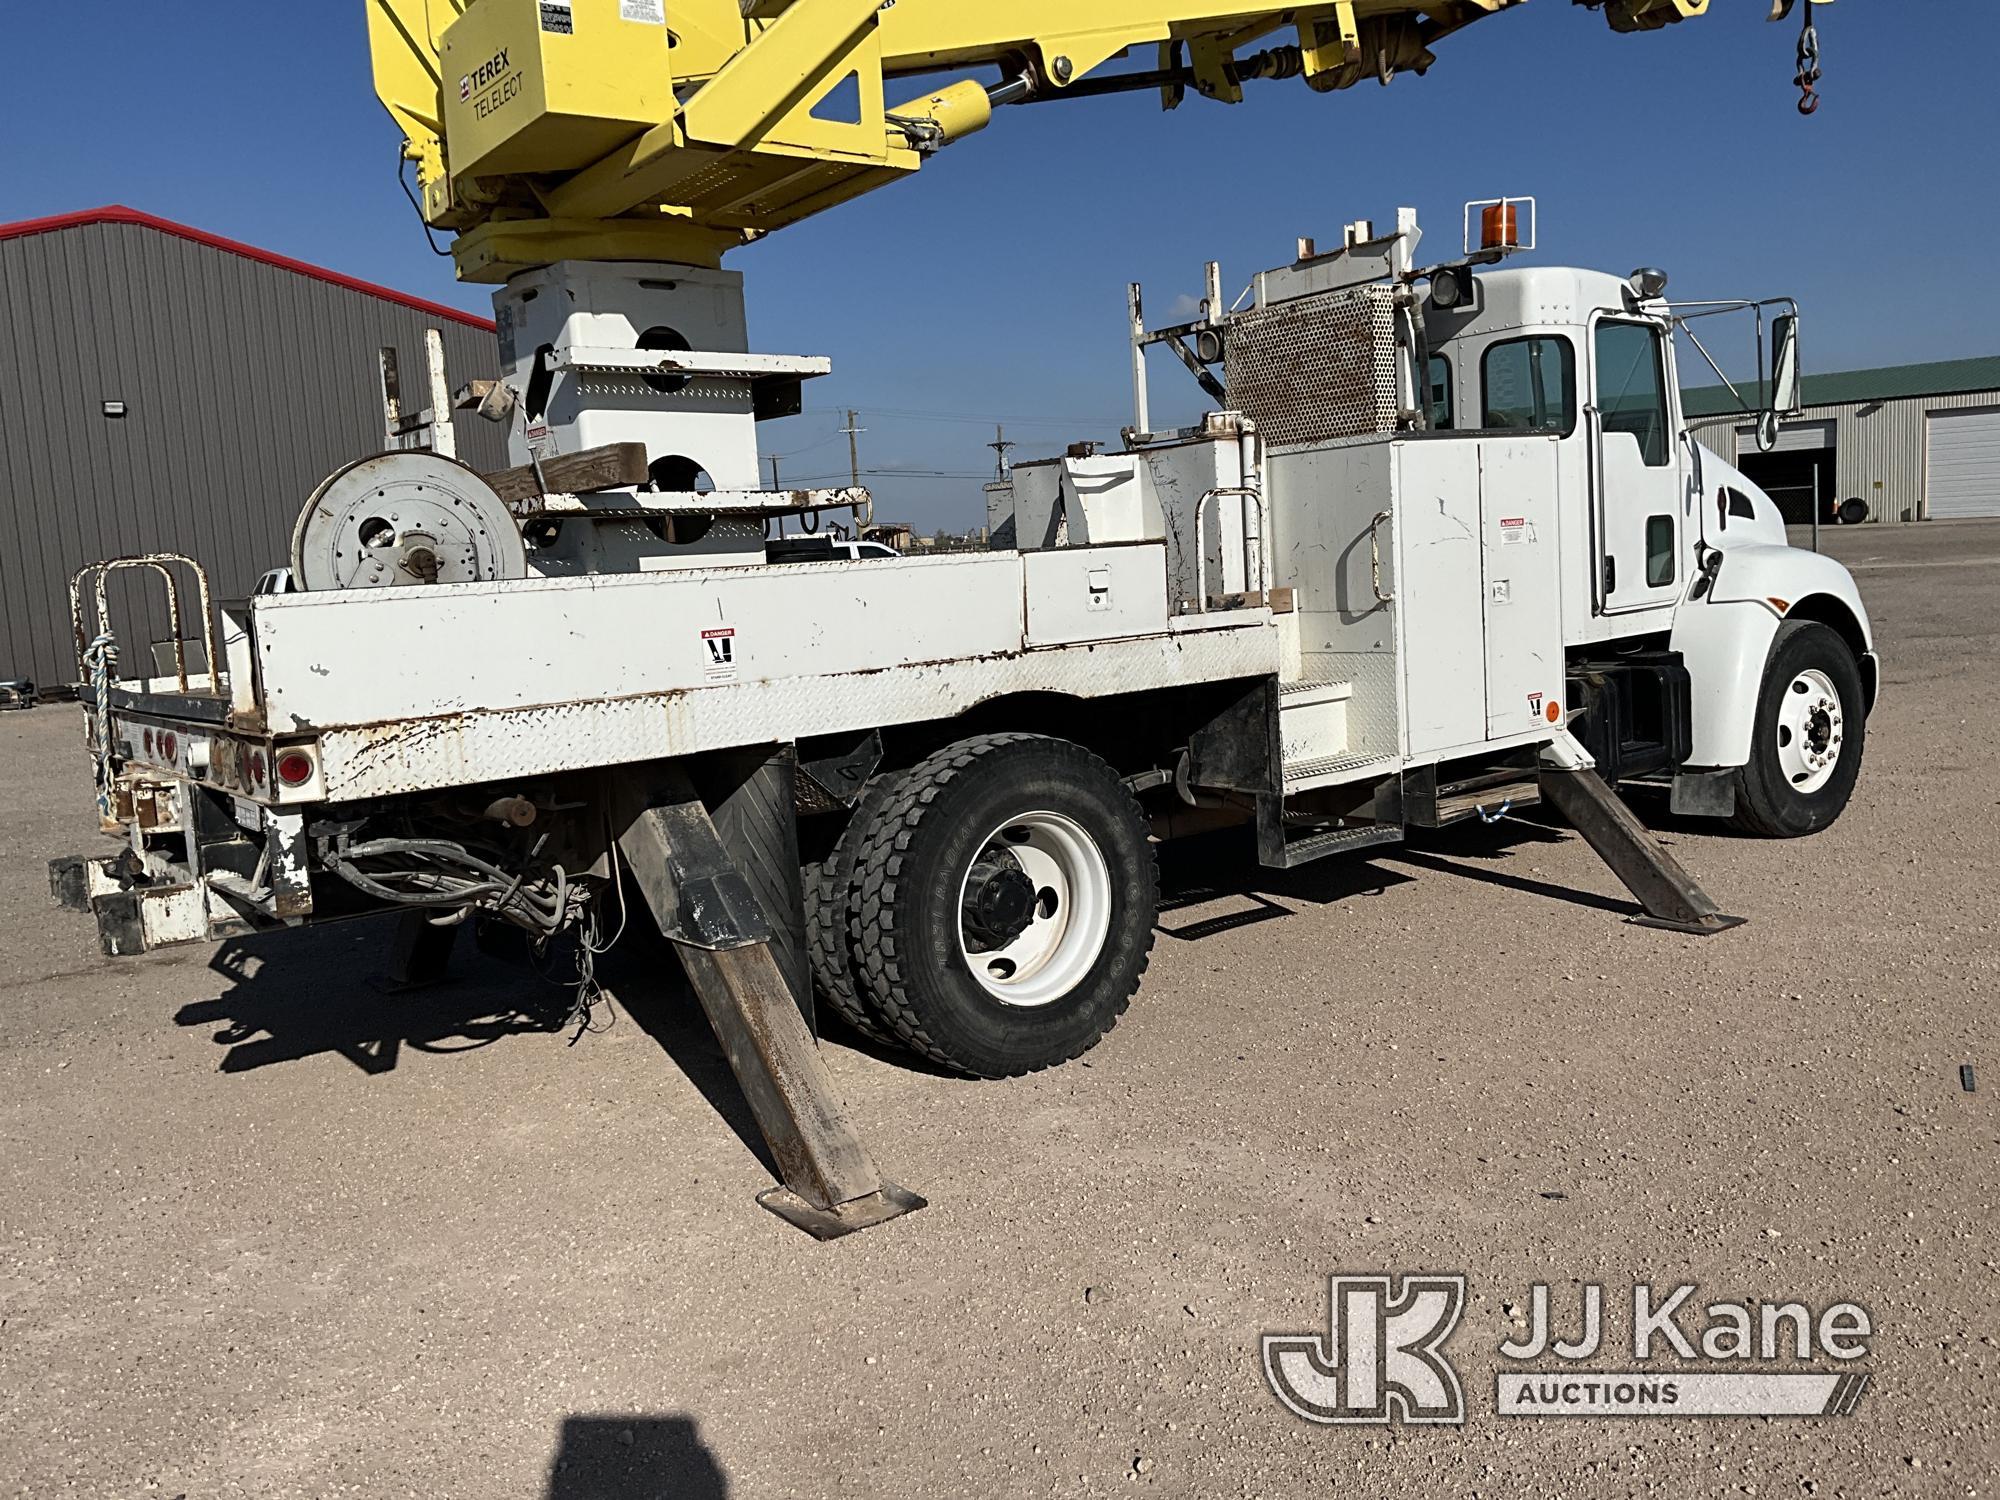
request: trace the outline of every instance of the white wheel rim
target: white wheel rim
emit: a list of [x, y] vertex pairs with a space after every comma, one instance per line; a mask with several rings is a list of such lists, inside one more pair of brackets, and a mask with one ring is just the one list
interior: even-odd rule
[[[960, 953], [975, 980], [994, 998], [1013, 1007], [1041, 1007], [1060, 999], [1085, 979], [1105, 947], [1111, 928], [1112, 890], [1108, 863], [1095, 842], [1075, 821], [1054, 812], [1034, 811], [1012, 818], [991, 830], [976, 849], [961, 879], [954, 916]], [[965, 906], [975, 867], [989, 856], [1024, 873], [1035, 890], [1034, 908], [1025, 928], [1005, 943], [989, 946], [968, 935]]]
[[1775, 733], [1776, 750], [1780, 769], [1795, 791], [1804, 794], [1816, 793], [1831, 779], [1839, 763], [1844, 739], [1843, 713], [1840, 695], [1829, 677], [1815, 668], [1799, 672], [1786, 687], [1778, 712]]

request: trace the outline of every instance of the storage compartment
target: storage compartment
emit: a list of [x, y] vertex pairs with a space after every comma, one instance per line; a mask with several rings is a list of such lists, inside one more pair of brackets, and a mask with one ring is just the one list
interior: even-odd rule
[[1585, 664], [1573, 671], [1568, 687], [1572, 731], [1597, 762], [1599, 774], [1608, 782], [1680, 766], [1692, 754], [1691, 678], [1678, 651], [1645, 652], [1611, 662]]

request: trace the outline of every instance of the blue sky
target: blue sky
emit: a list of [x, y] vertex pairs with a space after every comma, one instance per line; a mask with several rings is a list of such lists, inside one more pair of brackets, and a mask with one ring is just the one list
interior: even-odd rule
[[[1988, 73], [2000, 47], [1997, 0], [1849, 0], [1820, 7], [1826, 77], [1819, 115], [1799, 118], [1790, 81], [1797, 22], [1765, 24], [1763, 0], [1715, 0], [1709, 17], [1647, 36], [1614, 37], [1597, 16], [1559, 0], [1540, 0], [1448, 38], [1429, 77], [1317, 96], [1296, 81], [1252, 83], [1234, 109], [1195, 98], [1164, 116], [1149, 95], [1014, 108], [901, 183], [731, 256], [747, 277], [754, 347], [834, 356], [835, 374], [808, 387], [808, 412], [762, 430], [787, 482], [845, 472], [841, 407], [861, 407], [863, 465], [965, 477], [990, 471], [991, 422], [1004, 419], [1020, 458], [1079, 437], [1109, 437], [1129, 416], [1122, 287], [1139, 278], [1158, 314], [1199, 288], [1202, 261], [1218, 257], [1231, 296], [1256, 269], [1288, 260], [1297, 235], [1336, 239], [1343, 221], [1419, 208], [1435, 255], [1454, 251], [1463, 200], [1506, 193], [1540, 198], [1542, 259], [1616, 270], [1657, 263], [1685, 297], [1794, 294], [1804, 303], [1806, 367], [1817, 371], [2000, 352], [2000, 299], [1985, 293], [2000, 232], [2000, 100]], [[460, 285], [429, 251], [393, 178], [399, 136], [371, 94], [362, 0], [298, 4], [97, 0], [10, 15], [8, 88], [0, 93], [0, 219], [26, 218], [117, 201], [483, 313], [486, 289]], [[961, 528], [980, 518], [977, 478], [874, 478], [881, 515]], [[1194, 388], [1165, 364], [1155, 366], [1156, 419], [1198, 410]]]

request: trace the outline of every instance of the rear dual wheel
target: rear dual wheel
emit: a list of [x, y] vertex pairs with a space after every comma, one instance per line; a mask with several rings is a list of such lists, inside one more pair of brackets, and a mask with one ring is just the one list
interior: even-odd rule
[[[1126, 1009], [1148, 962], [1157, 907], [1157, 876], [1145, 818], [1113, 769], [1089, 751], [1061, 740], [1024, 734], [996, 734], [960, 741], [886, 782], [863, 804], [842, 843], [851, 850], [814, 907], [816, 973], [837, 955], [838, 973], [818, 973], [828, 995], [848, 984], [869, 1029], [946, 1068], [980, 1077], [1014, 1076], [1069, 1060], [1094, 1046]], [[843, 933], [826, 925], [844, 912]]]

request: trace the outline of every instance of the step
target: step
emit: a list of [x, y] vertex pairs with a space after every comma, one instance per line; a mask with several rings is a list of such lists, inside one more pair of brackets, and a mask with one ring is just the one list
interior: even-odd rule
[[1400, 841], [1405, 833], [1400, 826], [1359, 823], [1345, 827], [1329, 829], [1286, 838], [1276, 859], [1267, 858], [1263, 861], [1268, 867], [1291, 868], [1344, 851]]
[[1279, 708], [1281, 751], [1287, 786], [1294, 785], [1294, 768], [1339, 760], [1348, 754], [1347, 704], [1354, 691], [1351, 682], [1322, 682], [1306, 681], [1280, 685]]
[[1394, 757], [1343, 753], [1292, 762], [1288, 760], [1283, 769], [1284, 788], [1287, 794], [1360, 779], [1372, 775], [1386, 775], [1398, 768]]

